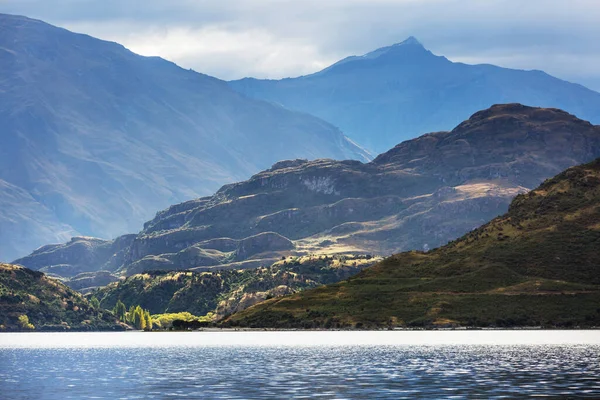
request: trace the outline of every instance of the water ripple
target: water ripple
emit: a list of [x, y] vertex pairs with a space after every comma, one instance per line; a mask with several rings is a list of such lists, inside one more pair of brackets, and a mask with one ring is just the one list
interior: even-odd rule
[[388, 399], [416, 398], [507, 398], [534, 396], [600, 398], [600, 345], [583, 345], [441, 345], [427, 346], [423, 345], [291, 346], [170, 347], [92, 348], [0, 348], [0, 397], [8, 399], [155, 399], [186, 398], [243, 399], [255, 398]]

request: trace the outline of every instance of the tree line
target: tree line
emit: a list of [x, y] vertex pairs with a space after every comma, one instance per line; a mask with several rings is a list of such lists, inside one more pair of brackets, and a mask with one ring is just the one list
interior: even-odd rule
[[124, 303], [118, 300], [115, 306], [112, 311], [117, 317], [121, 321], [129, 324], [135, 327], [136, 329], [150, 331], [153, 327], [153, 321], [149, 312], [149, 310], [144, 310], [138, 304], [137, 306], [131, 305], [127, 311], [127, 309]]

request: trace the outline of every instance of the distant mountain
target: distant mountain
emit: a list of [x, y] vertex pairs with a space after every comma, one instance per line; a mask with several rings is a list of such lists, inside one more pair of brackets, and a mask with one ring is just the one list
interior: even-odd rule
[[59, 331], [74, 330], [123, 330], [127, 327], [117, 321], [112, 313], [92, 306], [83, 296], [54, 279], [47, 277], [43, 273], [18, 266], [0, 263], [0, 332], [7, 331], [49, 330]]
[[350, 141], [335, 127], [317, 118], [243, 96], [233, 90], [223, 81], [182, 68], [161, 58], [138, 56], [118, 44], [75, 33], [24, 17], [0, 14], [0, 206], [0, 259], [7, 260], [23, 255], [44, 243], [61, 242], [76, 234], [108, 237], [139, 229], [155, 210], [171, 204], [211, 193], [223, 184], [243, 179], [279, 160], [300, 157], [368, 160], [366, 153]]
[[586, 162], [600, 156], [600, 128], [560, 110], [528, 107], [517, 104], [495, 106], [477, 113], [450, 132], [431, 133], [402, 143], [365, 165], [357, 161], [303, 160], [282, 161], [244, 181], [224, 186], [212, 196], [181, 203], [158, 213], [139, 234], [123, 236], [115, 241], [102, 241], [90, 238], [76, 238], [62, 245], [45, 246], [14, 263], [63, 276], [74, 276], [80, 273], [101, 270], [115, 271], [130, 275], [152, 270], [231, 268], [246, 268], [269, 265], [283, 257], [313, 254], [369, 254], [386, 255], [406, 250], [435, 248], [456, 238], [505, 212], [514, 196], [534, 188], [544, 180], [571, 166]]
[[233, 325], [264, 327], [357, 327], [436, 326], [494, 326], [597, 327], [600, 323], [600, 194], [600, 158], [589, 164], [569, 169], [527, 194], [518, 196], [512, 203], [508, 213], [469, 233], [453, 243], [427, 253], [414, 251], [395, 255], [343, 282], [278, 299], [270, 300], [234, 315], [228, 322]]
[[411, 37], [404, 42], [379, 49], [365, 55], [348, 57], [317, 73], [301, 77], [278, 80], [259, 80], [251, 78], [230, 82], [230, 86], [247, 95], [280, 104], [290, 109], [306, 112], [324, 119], [339, 127], [352, 139], [377, 153], [382, 152], [401, 142], [427, 132], [451, 129], [476, 111], [501, 103], [520, 103], [532, 106], [559, 108], [595, 123], [600, 123], [600, 94], [584, 87], [555, 78], [541, 71], [514, 70], [490, 65], [470, 65], [452, 62], [425, 49], [416, 39]]

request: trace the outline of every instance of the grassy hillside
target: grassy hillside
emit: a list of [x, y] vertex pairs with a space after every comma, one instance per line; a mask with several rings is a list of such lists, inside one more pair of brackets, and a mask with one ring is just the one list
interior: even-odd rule
[[9, 264], [0, 264], [0, 331], [43, 330], [104, 330], [123, 329], [123, 326], [117, 323], [112, 313], [92, 306], [82, 295], [40, 272]]
[[600, 158], [592, 163], [572, 168], [545, 182], [535, 190], [515, 198], [506, 214], [447, 245], [427, 253], [413, 251], [395, 255], [343, 282], [264, 302], [234, 315], [225, 322], [231, 325], [281, 327], [333, 327], [440, 326], [458, 325], [473, 326], [600, 326]]
[[154, 314], [188, 312], [195, 315], [204, 315], [215, 312], [215, 317], [219, 318], [241, 310], [268, 298], [294, 293], [301, 290], [339, 281], [349, 277], [377, 261], [371, 257], [359, 256], [306, 256], [304, 257], [290, 257], [279, 261], [267, 268], [263, 267], [243, 270], [225, 270], [213, 272], [171, 271], [153, 271], [134, 275], [113, 283], [93, 293], [100, 301], [101, 306], [111, 310], [119, 299], [127, 306], [138, 305]]

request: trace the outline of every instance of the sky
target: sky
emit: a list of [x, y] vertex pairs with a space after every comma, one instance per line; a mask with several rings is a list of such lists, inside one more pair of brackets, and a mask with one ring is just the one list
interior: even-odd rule
[[24, 15], [103, 39], [115, 41], [142, 55], [157, 55], [188, 68], [224, 79], [234, 79], [250, 76], [261, 78], [278, 78], [303, 75], [317, 71], [349, 55], [359, 55], [415, 36], [433, 53], [466, 63], [488, 63], [511, 68], [543, 70], [553, 75], [600, 91], [600, 0], [194, 0], [0, 0], [0, 12]]

